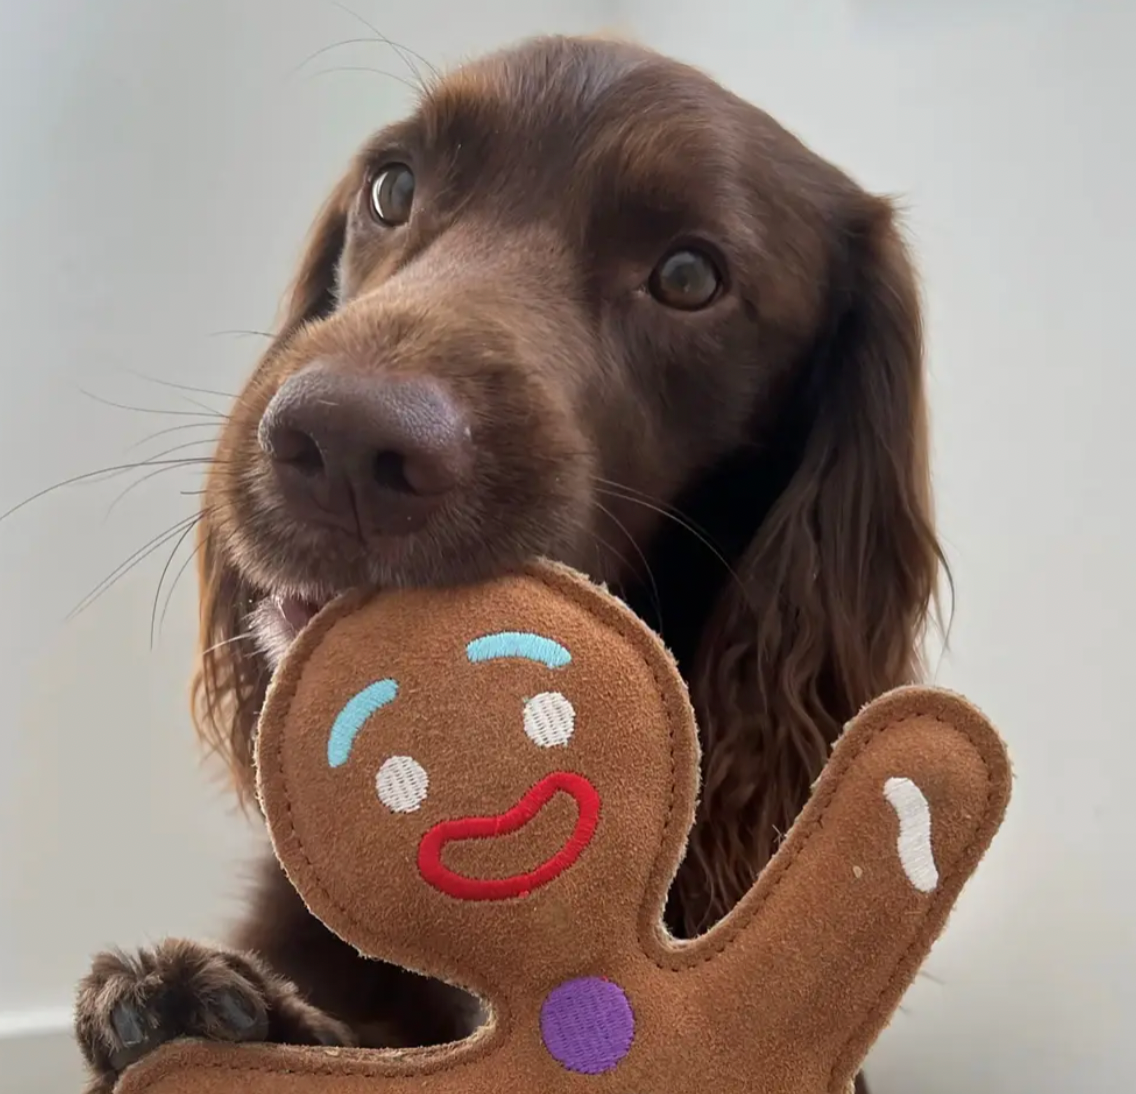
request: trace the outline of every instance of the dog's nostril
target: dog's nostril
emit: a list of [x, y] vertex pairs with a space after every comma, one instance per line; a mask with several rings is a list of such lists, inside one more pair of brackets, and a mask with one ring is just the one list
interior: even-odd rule
[[447, 498], [468, 482], [474, 459], [473, 439], [464, 410], [444, 384], [430, 379], [368, 375], [334, 362], [315, 361], [285, 381], [269, 402], [258, 425], [258, 442], [273, 466], [281, 497], [302, 518], [357, 535], [409, 535], [421, 529]]
[[404, 455], [394, 451], [379, 451], [373, 456], [371, 468], [373, 481], [376, 485], [398, 493], [416, 493], [406, 474], [406, 460]]
[[319, 447], [310, 435], [299, 429], [279, 429], [272, 435], [272, 458], [279, 463], [286, 464], [305, 474], [313, 477], [322, 474], [325, 469], [324, 459]]

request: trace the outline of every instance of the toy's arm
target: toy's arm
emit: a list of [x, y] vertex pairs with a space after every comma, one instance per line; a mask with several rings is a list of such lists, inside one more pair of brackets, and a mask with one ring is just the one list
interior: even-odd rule
[[762, 1013], [757, 1026], [765, 1055], [782, 1057], [795, 1073], [811, 1068], [826, 1090], [843, 1091], [878, 1033], [887, 1022], [943, 926], [961, 888], [976, 867], [1000, 823], [1008, 800], [1011, 776], [1003, 744], [987, 721], [963, 700], [943, 691], [911, 688], [893, 692], [867, 707], [848, 727], [792, 832], [749, 896], [706, 942], [721, 954], [712, 964], [735, 983], [719, 985]]

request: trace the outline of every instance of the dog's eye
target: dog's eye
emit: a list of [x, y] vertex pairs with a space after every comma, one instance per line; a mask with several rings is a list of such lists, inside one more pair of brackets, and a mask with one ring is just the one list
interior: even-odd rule
[[648, 288], [654, 298], [668, 307], [687, 311], [703, 308], [713, 301], [721, 289], [722, 279], [717, 266], [711, 258], [703, 252], [691, 249], [680, 249], [670, 253], [654, 268], [648, 283]]
[[398, 226], [406, 223], [409, 219], [414, 198], [415, 186], [414, 174], [409, 167], [403, 164], [394, 164], [382, 170], [375, 178], [371, 186], [370, 199], [372, 213], [381, 222], [389, 226]]

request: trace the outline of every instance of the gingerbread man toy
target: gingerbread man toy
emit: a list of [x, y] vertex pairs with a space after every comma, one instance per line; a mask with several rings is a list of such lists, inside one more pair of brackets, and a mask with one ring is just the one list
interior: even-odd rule
[[677, 941], [661, 925], [664, 903], [694, 817], [700, 764], [694, 718], [682, 680], [662, 643], [612, 595], [563, 567], [540, 563], [519, 574], [473, 587], [348, 595], [324, 609], [300, 636], [275, 677], [263, 712], [257, 748], [261, 802], [279, 859], [313, 914], [362, 953], [459, 985], [484, 1000], [488, 1020], [471, 1038], [441, 1047], [395, 1050], [178, 1042], [163, 1047], [124, 1072], [117, 1094], [691, 1094], [846, 1094], [870, 1046], [897, 1006], [1002, 820], [1012, 780], [1004, 747], [987, 720], [962, 699], [936, 689], [904, 688], [872, 702], [847, 726], [799, 819], [756, 884], [729, 916], [696, 941]]

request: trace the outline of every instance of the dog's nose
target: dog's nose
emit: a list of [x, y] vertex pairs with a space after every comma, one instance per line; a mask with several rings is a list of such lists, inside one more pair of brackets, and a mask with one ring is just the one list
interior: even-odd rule
[[451, 491], [460, 486], [470, 469], [473, 455], [470, 428], [458, 405], [441, 385], [431, 380], [371, 377], [350, 373], [329, 363], [316, 362], [283, 383], [260, 418], [258, 441], [271, 460], [286, 502], [301, 518], [341, 528], [357, 534], [405, 534], [418, 529]]

